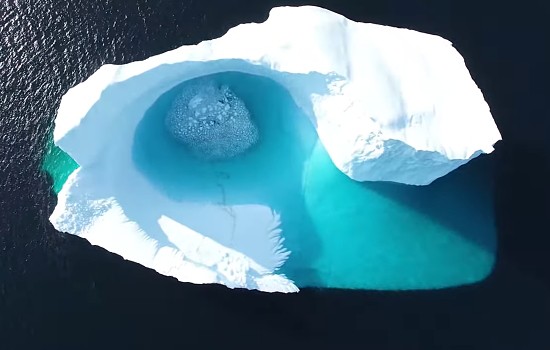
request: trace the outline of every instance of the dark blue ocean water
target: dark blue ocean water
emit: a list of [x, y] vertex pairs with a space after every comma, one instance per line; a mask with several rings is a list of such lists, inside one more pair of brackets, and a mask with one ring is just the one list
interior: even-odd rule
[[[376, 292], [305, 288], [296, 295], [279, 295], [183, 284], [120, 258], [73, 235], [56, 232], [47, 221], [55, 202], [52, 179], [41, 171], [50, 132], [61, 97], [71, 87], [87, 78], [103, 64], [140, 60], [177, 47], [220, 36], [237, 23], [264, 20], [271, 6], [301, 3], [297, 1], [181, 1], [177, 0], [91, 1], [4, 0], [0, 4], [0, 348], [5, 349], [40, 349], [207, 348], [260, 346], [264, 348], [355, 348], [361, 346], [376, 349], [546, 349], [550, 347], [550, 275], [548, 223], [550, 163], [548, 153], [547, 83], [544, 72], [549, 58], [544, 46], [548, 11], [547, 2], [484, 2], [404, 0], [378, 1], [311, 1], [357, 20], [406, 27], [437, 34], [450, 39], [462, 54], [471, 73], [487, 99], [504, 138], [493, 155], [475, 160], [450, 175], [448, 187], [462, 186], [455, 193], [460, 203], [476, 206], [477, 202], [464, 199], [473, 197], [493, 203], [498, 236], [496, 265], [491, 276], [476, 285], [418, 292]], [[435, 191], [419, 202], [417, 195], [400, 193], [399, 187], [380, 184], [376, 191], [418, 212], [431, 208], [427, 216], [456, 232], [474, 234], [475, 221], [484, 221], [483, 208], [468, 218], [434, 207], [432, 200], [439, 196], [438, 203], [447, 203], [443, 192]], [[446, 182], [439, 181], [434, 188], [443, 189]], [[483, 191], [493, 186], [494, 193]]]

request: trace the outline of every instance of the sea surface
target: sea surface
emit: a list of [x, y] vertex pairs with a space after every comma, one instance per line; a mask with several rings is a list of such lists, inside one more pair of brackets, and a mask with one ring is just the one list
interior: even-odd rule
[[[134, 264], [70, 234], [55, 231], [48, 220], [57, 200], [55, 194], [75, 164], [49, 143], [61, 96], [104, 64], [121, 64], [143, 59], [177, 47], [221, 36], [231, 27], [243, 22], [263, 22], [272, 6], [301, 3], [297, 2], [135, 0], [131, 1], [89, 1], [5, 0], [0, 5], [0, 349], [195, 348], [239, 347], [284, 348], [465, 349], [550, 349], [550, 239], [548, 222], [550, 165], [547, 108], [547, 83], [542, 73], [549, 59], [544, 47], [548, 10], [546, 2], [509, 3], [489, 0], [472, 6], [462, 1], [325, 1], [313, 2], [356, 20], [405, 27], [444, 36], [457, 47], [488, 102], [504, 140], [496, 146], [494, 154], [476, 159], [423, 190], [388, 184], [360, 184], [349, 181], [332, 168], [321, 145], [316, 143], [307, 157], [309, 171], [323, 172], [305, 183], [302, 208], [309, 216], [317, 252], [308, 258], [289, 229], [287, 245], [293, 254], [285, 267], [302, 285], [349, 286], [365, 280], [372, 286], [395, 287], [395, 282], [419, 285], [479, 281], [472, 284], [437, 290], [390, 292], [304, 287], [299, 294], [285, 295], [226, 289], [222, 286], [185, 284]], [[301, 261], [317, 274], [290, 269]], [[343, 217], [336, 236], [327, 225]], [[329, 269], [352, 271], [353, 277]], [[466, 269], [462, 272], [456, 262], [461, 259]], [[358, 239], [358, 225], [366, 230]], [[384, 232], [378, 228], [381, 224], [392, 229]], [[353, 201], [344, 195], [353, 192]], [[358, 215], [359, 208], [369, 215]]]

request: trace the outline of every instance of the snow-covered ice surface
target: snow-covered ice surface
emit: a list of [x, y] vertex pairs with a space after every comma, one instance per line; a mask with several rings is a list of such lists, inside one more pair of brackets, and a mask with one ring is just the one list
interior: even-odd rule
[[[231, 206], [182, 204], [169, 199], [148, 183], [132, 162], [131, 148], [136, 129], [146, 110], [163, 94], [186, 80], [222, 72], [233, 71], [268, 77], [285, 88], [314, 125], [321, 140], [335, 166], [356, 181], [391, 181], [424, 186], [482, 153], [490, 153], [500, 136], [483, 96], [470, 76], [462, 58], [449, 42], [439, 37], [410, 30], [354, 22], [327, 10], [308, 6], [274, 8], [266, 22], [240, 25], [231, 29], [221, 38], [179, 48], [145, 60], [120, 66], [105, 65], [83, 83], [67, 92], [58, 110], [53, 140], [81, 166], [72, 174], [60, 193], [58, 204], [50, 219], [57, 229], [80, 235], [100, 246], [179, 280], [200, 283], [222, 283], [228, 286], [287, 292], [298, 291], [293, 282], [276, 272], [288, 255], [280, 238], [278, 213], [263, 205]], [[146, 214], [151, 206], [165, 211], [153, 227], [140, 227], [134, 218]], [[181, 224], [180, 216], [196, 221], [202, 232]], [[152, 230], [161, 232], [169, 239], [166, 244], [152, 238]]]

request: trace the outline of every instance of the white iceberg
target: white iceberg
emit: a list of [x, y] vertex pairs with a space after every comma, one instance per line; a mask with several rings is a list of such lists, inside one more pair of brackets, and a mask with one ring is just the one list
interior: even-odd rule
[[[222, 283], [228, 286], [273, 291], [292, 292], [298, 290], [295, 284], [277, 271], [289, 254], [282, 246], [278, 214], [265, 205], [201, 205], [177, 202], [163, 196], [136, 170], [131, 158], [131, 143], [137, 127], [145, 112], [161, 95], [187, 80], [222, 72], [232, 71], [264, 76], [283, 86], [310, 119], [336, 167], [353, 179], [360, 181], [389, 181], [425, 186], [482, 153], [489, 153], [501, 137], [482, 94], [471, 77], [462, 58], [449, 41], [436, 36], [405, 29], [355, 22], [325, 9], [306, 6], [274, 8], [265, 22], [244, 24], [232, 28], [221, 38], [179, 48], [142, 61], [119, 66], [105, 65], [87, 80], [68, 91], [62, 100], [55, 123], [54, 141], [78, 163], [80, 168], [72, 174], [60, 193], [58, 204], [50, 219], [57, 229], [79, 235], [124, 257], [181, 280], [199, 283]], [[135, 218], [144, 215], [153, 207], [163, 209], [152, 220], [155, 224], [143, 228]]]

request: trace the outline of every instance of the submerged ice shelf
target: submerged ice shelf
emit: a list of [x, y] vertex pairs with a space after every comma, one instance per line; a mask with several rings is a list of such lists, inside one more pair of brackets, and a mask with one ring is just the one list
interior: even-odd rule
[[[362, 183], [349, 179], [393, 181], [426, 185], [483, 152], [489, 152], [500, 137], [479, 90], [471, 80], [460, 57], [448, 42], [436, 37], [402, 29], [355, 23], [328, 11], [313, 7], [273, 9], [266, 23], [236, 26], [222, 38], [122, 66], [105, 66], [63, 98], [56, 121], [54, 141], [79, 164], [59, 193], [59, 202], [50, 220], [60, 230], [77, 234], [124, 257], [186, 282], [211, 283], [270, 291], [292, 292], [303, 286], [388, 289], [437, 288], [478, 281], [491, 272], [496, 244], [487, 187], [468, 192], [468, 168], [447, 176], [426, 187], [386, 183]], [[418, 39], [418, 49], [411, 49], [411, 69], [424, 68], [420, 75], [403, 68], [398, 58], [404, 39]], [[300, 23], [306, 27], [304, 38], [287, 36], [286, 29]], [[383, 71], [371, 83], [362, 78], [370, 69]], [[331, 47], [344, 41], [349, 49], [345, 54]], [[439, 65], [431, 60], [429, 52], [445, 62]], [[327, 27], [345, 36], [330, 36]], [[365, 61], [365, 51], [374, 58]], [[235, 119], [242, 127], [234, 128]], [[215, 142], [223, 134], [223, 142]]]

